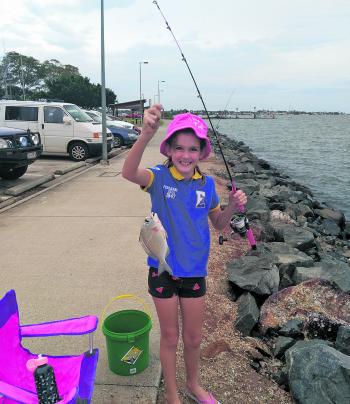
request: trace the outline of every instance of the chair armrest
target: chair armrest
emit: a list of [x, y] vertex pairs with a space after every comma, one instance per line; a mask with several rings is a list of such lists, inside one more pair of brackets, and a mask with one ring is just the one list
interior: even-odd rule
[[78, 335], [87, 334], [95, 331], [97, 327], [98, 319], [96, 316], [86, 316], [78, 318], [68, 319], [51, 322], [37, 324], [25, 325], [20, 327], [20, 332], [22, 337], [42, 337], [62, 335]]
[[2, 394], [6, 397], [10, 399], [17, 400], [15, 401], [31, 404], [36, 404], [38, 403], [38, 399], [37, 395], [29, 391], [20, 388], [2, 381], [0, 381], [0, 400]]

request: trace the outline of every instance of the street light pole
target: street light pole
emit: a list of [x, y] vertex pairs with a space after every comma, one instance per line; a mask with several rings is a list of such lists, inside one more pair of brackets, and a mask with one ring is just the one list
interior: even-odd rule
[[107, 144], [106, 121], [106, 102], [105, 79], [105, 65], [104, 32], [104, 0], [101, 0], [101, 96], [102, 118], [102, 157], [101, 164], [108, 164], [107, 151]]
[[159, 85], [160, 83], [164, 83], [166, 81], [164, 80], [158, 80], [158, 103], [160, 104], [160, 85]]
[[148, 64], [148, 61], [142, 61], [140, 62], [139, 63], [139, 85], [140, 101], [140, 105], [141, 119], [141, 123], [142, 125], [143, 117], [143, 110], [142, 93], [142, 88], [141, 71], [141, 65], [144, 64]]

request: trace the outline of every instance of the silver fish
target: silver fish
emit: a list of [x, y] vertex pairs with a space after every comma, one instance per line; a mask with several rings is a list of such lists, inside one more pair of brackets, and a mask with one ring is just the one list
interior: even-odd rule
[[165, 271], [172, 275], [173, 272], [165, 260], [169, 253], [169, 248], [167, 242], [167, 235], [165, 230], [163, 227], [161, 222], [158, 217], [157, 213], [151, 213], [145, 220], [141, 227], [139, 241], [141, 245], [147, 254], [153, 258], [158, 260], [159, 264], [158, 273], [158, 277]]

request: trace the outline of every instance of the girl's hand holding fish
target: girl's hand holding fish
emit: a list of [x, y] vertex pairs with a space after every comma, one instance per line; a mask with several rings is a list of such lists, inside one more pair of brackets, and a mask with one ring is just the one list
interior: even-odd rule
[[158, 129], [160, 124], [161, 114], [161, 112], [163, 108], [161, 104], [154, 104], [153, 106], [146, 110], [144, 114], [143, 125], [141, 133], [142, 138], [143, 138], [147, 140], [153, 139], [152, 138]]

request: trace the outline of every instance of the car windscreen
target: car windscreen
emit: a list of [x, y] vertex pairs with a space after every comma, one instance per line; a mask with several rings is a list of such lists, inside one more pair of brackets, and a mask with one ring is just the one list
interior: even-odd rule
[[102, 119], [100, 115], [90, 112], [87, 112], [88, 115], [92, 118], [94, 122], [101, 123], [102, 123]]
[[63, 106], [66, 111], [72, 116], [75, 121], [80, 122], [91, 122], [94, 120], [93, 119], [77, 106], [72, 104], [68, 104], [70, 105], [65, 105]]

